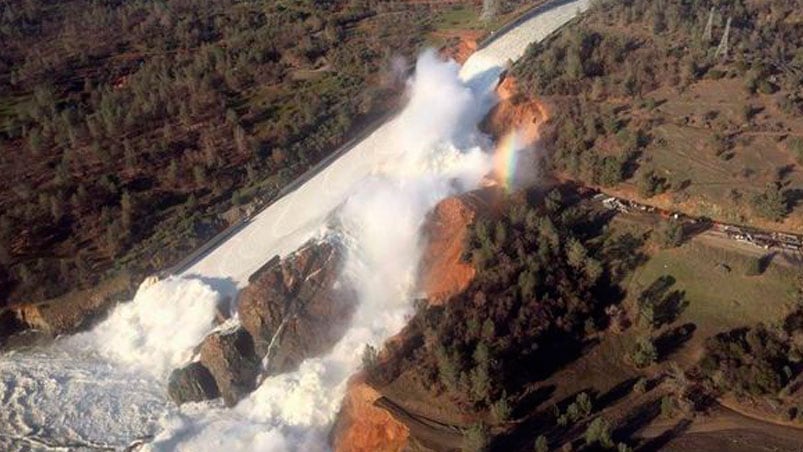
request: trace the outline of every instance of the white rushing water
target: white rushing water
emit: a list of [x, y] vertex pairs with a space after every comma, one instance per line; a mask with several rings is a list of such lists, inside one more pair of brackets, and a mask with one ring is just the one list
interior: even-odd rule
[[[305, 451], [326, 450], [325, 438], [339, 406], [347, 379], [357, 369], [364, 344], [379, 344], [402, 328], [410, 309], [410, 289], [419, 256], [419, 229], [428, 211], [443, 197], [475, 188], [490, 169], [489, 140], [476, 131], [476, 125], [494, 103], [493, 88], [506, 63], [521, 56], [529, 43], [542, 39], [588, 6], [589, 0], [575, 0], [547, 10], [525, 22], [471, 57], [463, 67], [439, 60], [432, 52], [420, 56], [411, 86], [410, 100], [403, 112], [293, 192], [260, 213], [247, 226], [180, 275], [141, 289], [133, 300], [116, 308], [109, 318], [92, 331], [59, 341], [46, 349], [13, 353], [0, 358], [0, 449], [62, 448], [123, 447], [136, 438], [156, 436], [144, 447], [155, 450], [294, 450]], [[176, 409], [166, 398], [164, 384], [170, 370], [190, 360], [193, 348], [213, 326], [215, 306], [245, 285], [249, 276], [275, 254], [284, 255], [333, 227], [348, 247], [345, 275], [359, 292], [359, 304], [349, 330], [328, 355], [305, 361], [297, 371], [264, 379], [255, 392], [229, 410], [217, 402], [188, 404]]]

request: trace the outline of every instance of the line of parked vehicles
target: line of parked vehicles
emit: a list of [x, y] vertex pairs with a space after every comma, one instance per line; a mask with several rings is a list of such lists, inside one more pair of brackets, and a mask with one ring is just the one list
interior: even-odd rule
[[709, 219], [691, 217], [679, 212], [668, 211], [622, 198], [613, 197], [603, 193], [598, 193], [592, 198], [602, 203], [605, 208], [625, 213], [641, 212], [655, 214], [676, 221], [680, 221], [690, 224], [707, 223], [715, 231], [722, 233], [730, 239], [751, 244], [766, 249], [774, 248], [789, 251], [803, 253], [803, 235], [779, 232], [770, 232], [748, 227], [735, 225], [713, 221]]

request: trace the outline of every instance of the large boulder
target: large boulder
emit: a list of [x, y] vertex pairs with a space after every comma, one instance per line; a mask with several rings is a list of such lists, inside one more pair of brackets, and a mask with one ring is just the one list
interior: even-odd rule
[[200, 348], [200, 363], [209, 370], [227, 406], [233, 406], [242, 398], [255, 389], [256, 381], [260, 371], [260, 361], [255, 352], [253, 339], [249, 333], [239, 326], [212, 333], [205, 338]]
[[197, 402], [205, 400], [213, 399], [219, 396], [218, 388], [214, 378], [207, 368], [199, 362], [193, 362], [182, 368], [173, 370], [169, 378], [168, 385], [168, 394], [175, 403], [180, 405], [187, 402]]
[[[208, 335], [199, 346], [200, 362], [172, 372], [170, 384], [170, 396], [178, 403], [222, 396], [226, 405], [232, 406], [253, 390], [260, 375], [273, 375], [294, 370], [305, 359], [321, 355], [329, 351], [345, 332], [355, 305], [356, 294], [340, 280], [344, 254], [341, 246], [324, 241], [310, 243], [283, 259], [276, 257], [249, 278], [249, 285], [241, 292], [238, 302], [238, 314], [241, 325], [225, 327]], [[216, 391], [207, 390], [210, 377]], [[263, 370], [263, 357], [267, 365]]]
[[286, 372], [296, 369], [304, 359], [324, 354], [343, 336], [355, 306], [356, 296], [348, 284], [341, 284], [340, 278], [344, 256], [342, 246], [328, 242], [313, 242], [282, 260], [274, 259], [252, 276], [249, 285], [241, 292], [238, 304], [238, 313], [242, 325], [253, 337], [258, 356], [266, 357], [267, 365], [265, 371], [270, 375]]
[[72, 334], [86, 329], [103, 318], [119, 301], [131, 299], [136, 291], [135, 278], [129, 275], [124, 274], [92, 288], [73, 292], [54, 299], [42, 302], [26, 303], [15, 305], [8, 308], [16, 318], [15, 322], [22, 329], [29, 329], [36, 330], [54, 337], [63, 334]]

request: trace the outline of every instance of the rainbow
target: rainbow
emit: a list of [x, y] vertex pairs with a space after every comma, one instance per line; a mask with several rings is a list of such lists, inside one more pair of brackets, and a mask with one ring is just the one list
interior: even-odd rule
[[516, 173], [517, 163], [519, 152], [523, 147], [518, 130], [507, 134], [501, 139], [496, 149], [493, 160], [494, 168], [494, 172], [498, 180], [507, 191], [512, 191]]

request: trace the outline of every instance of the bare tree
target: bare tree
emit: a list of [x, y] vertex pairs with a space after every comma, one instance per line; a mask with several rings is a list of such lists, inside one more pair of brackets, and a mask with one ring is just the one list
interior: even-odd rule
[[498, 5], [498, 0], [483, 0], [483, 4], [480, 19], [486, 22], [492, 20], [496, 16]]

